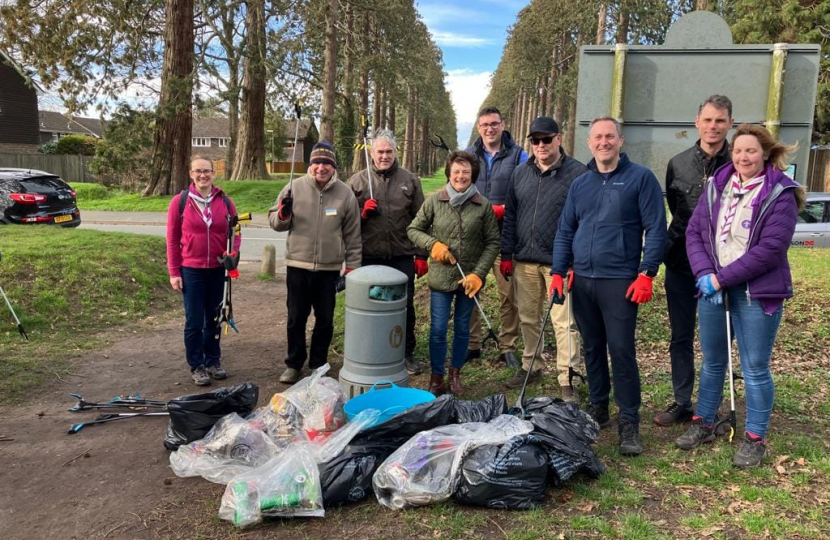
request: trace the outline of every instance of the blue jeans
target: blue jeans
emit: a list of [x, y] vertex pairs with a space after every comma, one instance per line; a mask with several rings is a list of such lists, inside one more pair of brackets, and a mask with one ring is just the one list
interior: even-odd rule
[[[746, 284], [724, 290], [729, 300], [732, 332], [737, 342], [740, 357], [741, 371], [744, 378], [746, 398], [746, 431], [765, 438], [774, 401], [774, 385], [770, 368], [770, 358], [782, 315], [782, 307], [771, 315], [766, 315], [758, 299], [747, 303]], [[707, 423], [713, 423], [722, 399], [728, 361], [725, 307], [700, 299], [698, 305], [701, 350], [703, 354], [703, 363], [699, 379], [699, 390], [697, 413]]]
[[221, 303], [224, 287], [224, 271], [222, 267], [210, 269], [182, 268], [183, 295], [185, 314], [184, 342], [187, 362], [192, 371], [200, 367], [211, 367], [220, 365], [221, 353], [219, 335], [215, 319], [217, 309]]
[[447, 331], [453, 300], [455, 300], [455, 309], [451, 366], [456, 369], [463, 367], [470, 338], [470, 320], [472, 312], [475, 307], [475, 301], [464, 294], [463, 288], [459, 288], [452, 292], [431, 291], [430, 302], [430, 311], [431, 319], [429, 343], [429, 349], [432, 373], [444, 375], [447, 349]]

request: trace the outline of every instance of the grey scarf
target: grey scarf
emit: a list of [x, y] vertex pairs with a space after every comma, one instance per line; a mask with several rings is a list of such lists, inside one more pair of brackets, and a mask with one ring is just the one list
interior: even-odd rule
[[475, 195], [479, 193], [475, 185], [476, 184], [471, 184], [466, 191], [460, 193], [455, 190], [450, 182], [445, 185], [450, 198], [449, 202], [452, 207], [457, 208], [461, 206]]

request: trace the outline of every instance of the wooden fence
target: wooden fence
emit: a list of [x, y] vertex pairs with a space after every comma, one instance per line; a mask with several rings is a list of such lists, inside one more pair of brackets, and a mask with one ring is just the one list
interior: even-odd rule
[[95, 179], [89, 170], [89, 164], [92, 159], [92, 156], [68, 155], [28, 154], [0, 154], [0, 167], [32, 169], [48, 172], [59, 176], [67, 182], [95, 182]]

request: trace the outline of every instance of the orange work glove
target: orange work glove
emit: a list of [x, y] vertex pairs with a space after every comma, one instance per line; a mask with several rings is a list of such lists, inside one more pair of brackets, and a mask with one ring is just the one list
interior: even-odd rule
[[641, 272], [626, 292], [626, 298], [637, 304], [643, 304], [651, 301], [652, 297], [653, 278]]
[[563, 276], [557, 274], [553, 274], [548, 293], [548, 299], [550, 299], [557, 304], [564, 304], [565, 297], [564, 294], [564, 283]]
[[481, 279], [476, 275], [472, 273], [468, 273], [464, 279], [458, 281], [459, 284], [463, 285], [465, 294], [471, 298], [475, 296], [479, 291], [482, 287], [483, 283]]
[[450, 251], [448, 246], [440, 242], [437, 242], [431, 247], [430, 256], [439, 263], [455, 265], [457, 261]]

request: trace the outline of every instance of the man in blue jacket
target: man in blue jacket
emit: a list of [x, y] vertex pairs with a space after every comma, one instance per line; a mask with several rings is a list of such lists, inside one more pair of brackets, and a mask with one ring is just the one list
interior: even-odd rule
[[619, 450], [622, 455], [640, 455], [644, 449], [639, 435], [640, 382], [635, 346], [635, 331], [638, 305], [652, 299], [652, 282], [662, 260], [666, 239], [666, 219], [661, 188], [654, 174], [647, 168], [632, 162], [621, 151], [624, 140], [619, 122], [609, 117], [599, 117], [591, 122], [587, 143], [594, 158], [588, 165], [589, 171], [575, 180], [571, 186], [559, 224], [553, 251], [551, 294], [563, 297], [563, 287], [572, 288], [573, 311], [583, 340], [589, 388], [589, 404], [586, 409], [602, 428], [610, 423], [608, 408], [611, 383], [607, 355], [610, 351], [616, 402], [619, 408]]
[[[480, 172], [475, 182], [477, 189], [491, 204], [496, 215], [501, 231], [509, 182], [514, 169], [528, 159], [528, 155], [521, 146], [515, 143], [509, 132], [505, 130], [505, 125], [499, 110], [494, 107], [485, 107], [478, 113], [477, 128], [480, 137], [466, 151], [472, 153], [478, 157], [480, 165]], [[515, 347], [519, 333], [519, 318], [514, 289], [511, 283], [500, 274], [501, 257], [497, 257], [492, 268], [500, 299], [499, 359], [511, 367], [518, 367], [519, 363], [515, 355]], [[473, 311], [470, 323], [470, 343], [468, 347], [467, 361], [480, 357], [481, 338], [482, 332], [478, 311]]]

